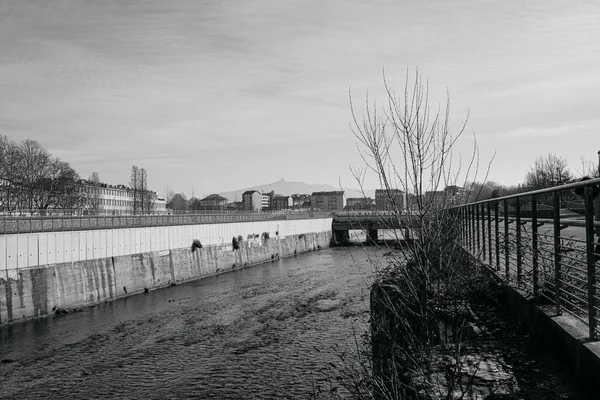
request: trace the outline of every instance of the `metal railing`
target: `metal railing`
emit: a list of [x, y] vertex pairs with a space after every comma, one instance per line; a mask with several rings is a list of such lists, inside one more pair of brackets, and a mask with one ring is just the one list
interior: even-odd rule
[[[506, 283], [540, 300], [545, 299], [558, 315], [565, 312], [579, 319], [589, 326], [589, 339], [597, 339], [600, 304], [599, 286], [600, 252], [600, 197], [598, 193], [600, 178], [590, 180], [453, 207], [460, 225], [460, 239], [467, 250], [492, 269]], [[561, 208], [561, 196], [572, 196], [575, 189], [582, 194], [583, 200], [580, 216], [566, 208]], [[539, 206], [540, 198], [551, 199], [551, 210]]]
[[325, 218], [330, 217], [330, 212], [324, 211], [307, 211], [299, 212], [287, 211], [255, 212], [222, 212], [158, 214], [118, 214], [114, 215], [106, 214], [87, 215], [81, 212], [75, 214], [63, 213], [53, 213], [49, 215], [0, 215], [0, 234], [12, 234], [59, 231], [73, 231], [103, 229], [116, 229], [138, 227], [147, 227], [225, 223], [261, 221]]

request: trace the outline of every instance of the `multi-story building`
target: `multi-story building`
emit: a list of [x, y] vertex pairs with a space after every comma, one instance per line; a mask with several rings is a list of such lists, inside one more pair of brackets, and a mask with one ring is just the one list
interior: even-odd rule
[[311, 196], [308, 194], [292, 194], [293, 204], [292, 206], [295, 208], [303, 208], [307, 202], [309, 207], [310, 205]]
[[344, 191], [331, 191], [329, 192], [313, 192], [311, 196], [311, 206], [313, 209], [326, 210], [344, 210], [345, 204]]
[[275, 196], [275, 192], [273, 191], [269, 191], [271, 192], [264, 192], [262, 193], [261, 204], [262, 209], [266, 209], [273, 208], [273, 200]]
[[212, 194], [199, 200], [199, 205], [200, 209], [213, 210], [221, 210], [227, 207], [228, 199], [224, 197], [217, 194]]
[[375, 202], [372, 198], [368, 197], [361, 197], [357, 198], [348, 198], [346, 202], [346, 209], [351, 210], [370, 210], [375, 206]]
[[138, 212], [166, 213], [166, 203], [165, 199], [159, 198], [156, 192], [148, 190], [141, 192], [123, 185], [111, 185], [102, 183], [80, 180], [80, 189], [85, 199], [84, 209], [92, 211], [122, 213], [126, 213], [134, 210]]
[[262, 207], [262, 194], [257, 190], [248, 190], [242, 194], [242, 202], [244, 211], [260, 211]]
[[293, 200], [292, 196], [279, 196], [279, 195], [274, 197], [273, 202], [273, 208], [277, 210], [287, 209], [292, 207], [293, 205]]
[[406, 198], [405, 194], [402, 190], [396, 189], [377, 189], [375, 192], [375, 206], [377, 210], [384, 211], [392, 211], [397, 210], [401, 212], [404, 212], [406, 208]]
[[444, 190], [438, 191], [426, 191], [424, 197], [424, 201], [437, 207], [445, 207], [453, 205], [457, 203], [462, 197], [464, 192], [463, 188], [453, 185], [444, 188]]

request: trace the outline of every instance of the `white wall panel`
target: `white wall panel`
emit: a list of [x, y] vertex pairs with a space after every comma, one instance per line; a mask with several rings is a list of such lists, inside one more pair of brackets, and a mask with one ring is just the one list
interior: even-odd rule
[[194, 239], [199, 239], [204, 246], [230, 243], [232, 237], [241, 235], [246, 242], [248, 235], [261, 235], [266, 231], [273, 239], [278, 231], [280, 237], [305, 233], [327, 231], [331, 229], [332, 218], [314, 220], [290, 220], [245, 222], [172, 226], [162, 227], [83, 231], [9, 235], [2, 236], [0, 243], [0, 270], [16, 269], [28, 266], [43, 265], [141, 253], [141, 252], [156, 251], [189, 247]]
[[7, 236], [0, 236], [0, 277], [4, 278], [4, 272], [7, 268], [7, 244], [6, 242]]
[[[87, 260], [87, 232], [85, 231], [80, 231], [82, 232], [78, 232], [79, 240], [79, 261], [82, 261]], [[93, 240], [93, 237], [92, 239], [89, 240]]]
[[17, 263], [17, 268], [23, 268], [27, 267], [28, 251], [28, 239], [26, 234], [17, 235], [18, 254]]
[[106, 230], [102, 230], [97, 232], [99, 233], [98, 237], [98, 242], [99, 240], [98, 247], [99, 253], [94, 252], [97, 254], [96, 258], [106, 258], [107, 256], [107, 239], [108, 231]]
[[[60, 262], [71, 262], [73, 258], [72, 241], [72, 237], [71, 232], [62, 232], [62, 236], [60, 239], [62, 242], [62, 246], [63, 250], [60, 252], [60, 256], [57, 256]], [[61, 244], [57, 243], [57, 246]]]
[[47, 242], [47, 262], [50, 266], [57, 263], [56, 259], [57, 257], [56, 249], [56, 245], [57, 239], [59, 232], [50, 232], [46, 234]]
[[18, 245], [18, 235], [7, 235], [6, 238], [6, 243], [7, 249], [6, 251], [7, 269], [16, 269], [18, 265], [18, 252], [19, 254]]
[[116, 256], [120, 256], [125, 254], [125, 248], [127, 243], [126, 234], [126, 229], [119, 229], [118, 231], [117, 250]]
[[106, 230], [106, 257], [110, 257], [114, 256], [114, 239], [113, 239], [116, 235], [117, 230]]
[[49, 264], [48, 259], [48, 233], [41, 233], [39, 234], [38, 235], [38, 265], [47, 265]]
[[27, 234], [27, 267], [34, 267], [38, 265], [39, 258], [38, 249], [38, 234]]
[[86, 260], [90, 260], [95, 258], [96, 238], [96, 233], [99, 231], [85, 231], [86, 249], [85, 258]]
[[133, 242], [133, 244], [132, 248], [133, 254], [139, 254], [141, 251], [141, 232], [140, 228], [132, 228], [131, 231], [133, 233], [131, 238]]

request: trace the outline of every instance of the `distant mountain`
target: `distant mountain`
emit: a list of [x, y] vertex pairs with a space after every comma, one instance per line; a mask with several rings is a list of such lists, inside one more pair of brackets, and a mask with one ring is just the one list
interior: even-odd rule
[[[241, 201], [243, 193], [248, 190], [257, 190], [261, 192], [269, 192], [273, 190], [277, 194], [283, 195], [302, 194], [310, 194], [319, 191], [335, 191], [340, 190], [340, 188], [324, 184], [308, 184], [301, 182], [287, 182], [282, 179], [279, 181], [267, 184], [259, 185], [233, 191], [218, 193], [222, 196], [226, 198], [231, 202], [236, 201]], [[363, 197], [363, 194], [358, 190], [344, 188], [346, 198], [359, 197]], [[374, 190], [365, 190], [365, 194], [369, 197], [374, 198]]]

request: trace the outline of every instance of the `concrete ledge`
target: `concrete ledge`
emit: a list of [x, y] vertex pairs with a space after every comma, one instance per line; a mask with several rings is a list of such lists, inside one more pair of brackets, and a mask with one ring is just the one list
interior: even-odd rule
[[571, 370], [584, 386], [594, 389], [600, 389], [600, 341], [589, 342], [588, 325], [571, 315], [555, 315], [554, 305], [537, 305], [522, 292], [507, 285], [502, 285], [500, 301], [512, 314], [517, 316], [530, 325], [548, 347], [567, 362]]

